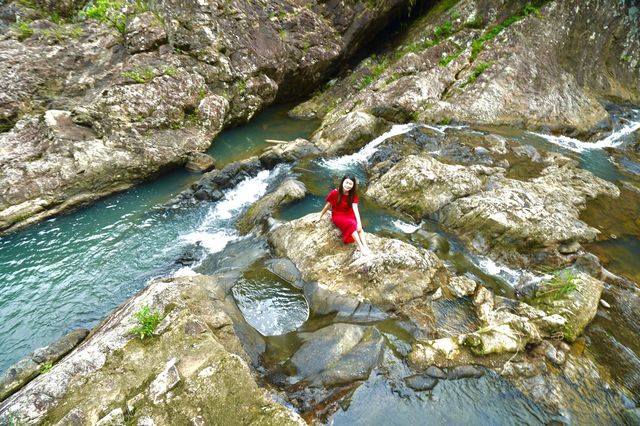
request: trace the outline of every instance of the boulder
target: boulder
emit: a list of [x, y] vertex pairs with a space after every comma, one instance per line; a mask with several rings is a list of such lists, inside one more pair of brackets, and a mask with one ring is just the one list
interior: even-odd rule
[[364, 112], [354, 112], [345, 115], [329, 125], [322, 127], [315, 132], [311, 140], [319, 150], [328, 155], [333, 156], [339, 155], [356, 151], [382, 133], [389, 127], [389, 124], [384, 120]]
[[488, 179], [493, 175], [499, 176], [504, 170], [479, 166], [466, 167], [457, 165], [447, 165], [427, 155], [406, 157], [378, 179], [371, 182], [367, 190], [367, 196], [382, 206], [392, 208], [411, 216], [414, 220], [418, 220], [437, 211], [454, 200], [477, 193], [483, 190]]
[[473, 249], [485, 253], [504, 254], [512, 263], [526, 263], [525, 257], [538, 251], [549, 252], [574, 241], [583, 242], [594, 240], [599, 231], [579, 220], [579, 213], [584, 207], [587, 200], [605, 194], [616, 198], [619, 194], [619, 190], [615, 185], [597, 177], [587, 171], [580, 169], [572, 161], [559, 165], [552, 165], [543, 170], [541, 176], [529, 181], [505, 179], [495, 183], [492, 188], [453, 201], [437, 212], [437, 217], [444, 227], [461, 235], [472, 244]]
[[[83, 424], [122, 424], [123, 419], [138, 424], [170, 425], [198, 418], [202, 424], [215, 424], [223, 417], [226, 424], [305, 424], [298, 415], [275, 402], [257, 385], [245, 360], [247, 356], [241, 348], [230, 318], [226, 313], [224, 294], [219, 299], [215, 294], [217, 283], [214, 277], [194, 276], [155, 281], [105, 319], [84, 343], [55, 365], [49, 373], [40, 376], [0, 404], [0, 422], [39, 423], [50, 424], [79, 422]], [[134, 315], [140, 307], [146, 305], [160, 312], [164, 317], [152, 337], [141, 340], [130, 331], [137, 324]]]
[[603, 282], [584, 273], [571, 269], [566, 269], [556, 274], [552, 279], [540, 283], [533, 298], [530, 303], [545, 311], [549, 315], [558, 315], [566, 320], [562, 330], [562, 334], [565, 339], [573, 343], [595, 316], [604, 287]]
[[189, 171], [202, 173], [207, 172], [214, 168], [216, 163], [215, 159], [209, 155], [204, 153], [197, 153], [189, 153], [187, 156], [187, 160], [185, 164], [185, 168]]
[[440, 259], [431, 252], [394, 239], [382, 238], [369, 234], [365, 236], [374, 255], [367, 258], [354, 258], [355, 247], [344, 245], [339, 231], [333, 224], [327, 214], [322, 221], [315, 222], [319, 215], [315, 213], [293, 221], [282, 224], [268, 234], [268, 238], [278, 256], [285, 256], [292, 260], [301, 273], [304, 281], [317, 282], [329, 291], [354, 296], [359, 299], [368, 301], [385, 310], [403, 311], [403, 306], [409, 310], [409, 302], [423, 299], [426, 294], [435, 290], [449, 279], [449, 275]]
[[240, 217], [236, 223], [236, 227], [240, 230], [241, 234], [246, 234], [260, 225], [266, 223], [267, 218], [271, 216], [274, 211], [280, 207], [294, 201], [303, 199], [307, 193], [304, 184], [294, 179], [287, 179], [274, 191], [266, 195], [256, 202]]
[[297, 378], [316, 386], [329, 386], [348, 383], [358, 380], [367, 380], [372, 368], [376, 366], [382, 354], [383, 342], [382, 334], [374, 328], [340, 323], [336, 323], [315, 332], [302, 334], [304, 342], [298, 351], [292, 356], [290, 361], [297, 370]]
[[265, 150], [259, 157], [262, 164], [267, 168], [271, 168], [280, 163], [289, 163], [297, 161], [305, 157], [319, 154], [320, 152], [316, 146], [307, 140], [299, 138], [294, 141], [279, 143]]

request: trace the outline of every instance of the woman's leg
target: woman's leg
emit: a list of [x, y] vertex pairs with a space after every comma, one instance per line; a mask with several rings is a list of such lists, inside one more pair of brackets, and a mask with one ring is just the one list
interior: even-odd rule
[[363, 255], [368, 255], [372, 253], [370, 251], [363, 239], [361, 234], [357, 231], [354, 231], [352, 235], [357, 244], [360, 251]]
[[372, 253], [371, 252], [367, 244], [364, 231], [362, 230], [358, 232], [361, 243], [364, 248], [366, 253], [368, 254]]
[[358, 231], [354, 231], [352, 234], [353, 237], [358, 246], [358, 250], [359, 249], [361, 253], [365, 254], [365, 249], [358, 233]]

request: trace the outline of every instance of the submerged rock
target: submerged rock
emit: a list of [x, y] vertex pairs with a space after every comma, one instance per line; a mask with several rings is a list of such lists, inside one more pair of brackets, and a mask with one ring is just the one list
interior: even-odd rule
[[303, 338], [305, 342], [291, 358], [291, 363], [297, 368], [297, 377], [316, 386], [329, 386], [367, 379], [372, 369], [376, 366], [382, 354], [383, 342], [382, 334], [374, 328], [337, 323], [312, 333], [304, 334]]
[[432, 390], [438, 383], [438, 379], [427, 375], [415, 375], [404, 378], [406, 385], [411, 388], [418, 391]]

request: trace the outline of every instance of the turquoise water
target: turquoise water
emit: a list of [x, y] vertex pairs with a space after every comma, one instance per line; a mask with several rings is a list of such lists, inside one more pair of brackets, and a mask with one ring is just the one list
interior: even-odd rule
[[[99, 201], [90, 206], [36, 225], [24, 231], [0, 238], [0, 373], [34, 349], [47, 345], [77, 327], [92, 327], [116, 307], [141, 289], [149, 279], [174, 273], [181, 266], [175, 262], [200, 239], [209, 244], [222, 246], [233, 237], [225, 230], [231, 228], [232, 215], [225, 212], [211, 212], [211, 205], [204, 203], [194, 208], [174, 210], [162, 207], [178, 193], [188, 187], [199, 176], [178, 170], [149, 183]], [[252, 151], [266, 148], [265, 138], [291, 139], [309, 135], [317, 124], [310, 121], [294, 121], [286, 118], [287, 106], [280, 106], [259, 114], [251, 125], [222, 133], [213, 143], [212, 151], [222, 163], [235, 156], [243, 156], [243, 147], [247, 140], [251, 141]], [[232, 200], [223, 205], [226, 210], [234, 209], [237, 203]], [[233, 146], [228, 156], [223, 155], [227, 146]]]

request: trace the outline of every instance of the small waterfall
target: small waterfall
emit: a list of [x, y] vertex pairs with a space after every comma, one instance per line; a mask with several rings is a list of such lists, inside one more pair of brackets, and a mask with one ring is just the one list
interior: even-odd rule
[[528, 271], [509, 268], [508, 266], [500, 264], [487, 257], [479, 257], [468, 255], [468, 257], [475, 266], [483, 272], [490, 276], [500, 279], [512, 288], [516, 288], [520, 284], [525, 283], [538, 282], [542, 280], [551, 278], [551, 275], [546, 274], [542, 275], [535, 275]]
[[410, 124], [395, 125], [388, 131], [370, 142], [357, 152], [353, 154], [331, 159], [321, 160], [319, 164], [331, 170], [341, 170], [346, 168], [351, 165], [356, 164], [366, 163], [371, 156], [377, 151], [377, 147], [389, 138], [406, 133], [416, 128], [421, 127], [429, 128], [442, 133], [445, 132], [440, 128], [417, 123], [408, 123]]
[[[585, 142], [565, 136], [555, 136], [532, 132], [527, 132], [542, 138], [552, 143], [575, 152], [579, 153], [590, 150], [593, 150], [619, 146], [625, 142], [624, 137], [640, 129], [640, 121], [629, 121], [626, 125], [615, 131], [607, 137], [601, 140], [594, 142]], [[640, 114], [640, 111], [634, 109], [634, 116]]]
[[[263, 170], [254, 177], [243, 180], [234, 188], [226, 193], [224, 198], [212, 206], [206, 214], [199, 225], [191, 232], [180, 236], [180, 240], [192, 245], [201, 245], [206, 251], [208, 255], [220, 252], [231, 242], [236, 241], [242, 238], [238, 232], [232, 225], [243, 210], [263, 196], [272, 182], [285, 171], [286, 167], [279, 166], [271, 170]], [[189, 275], [194, 273], [192, 268], [186, 267], [177, 271], [175, 275]]]

